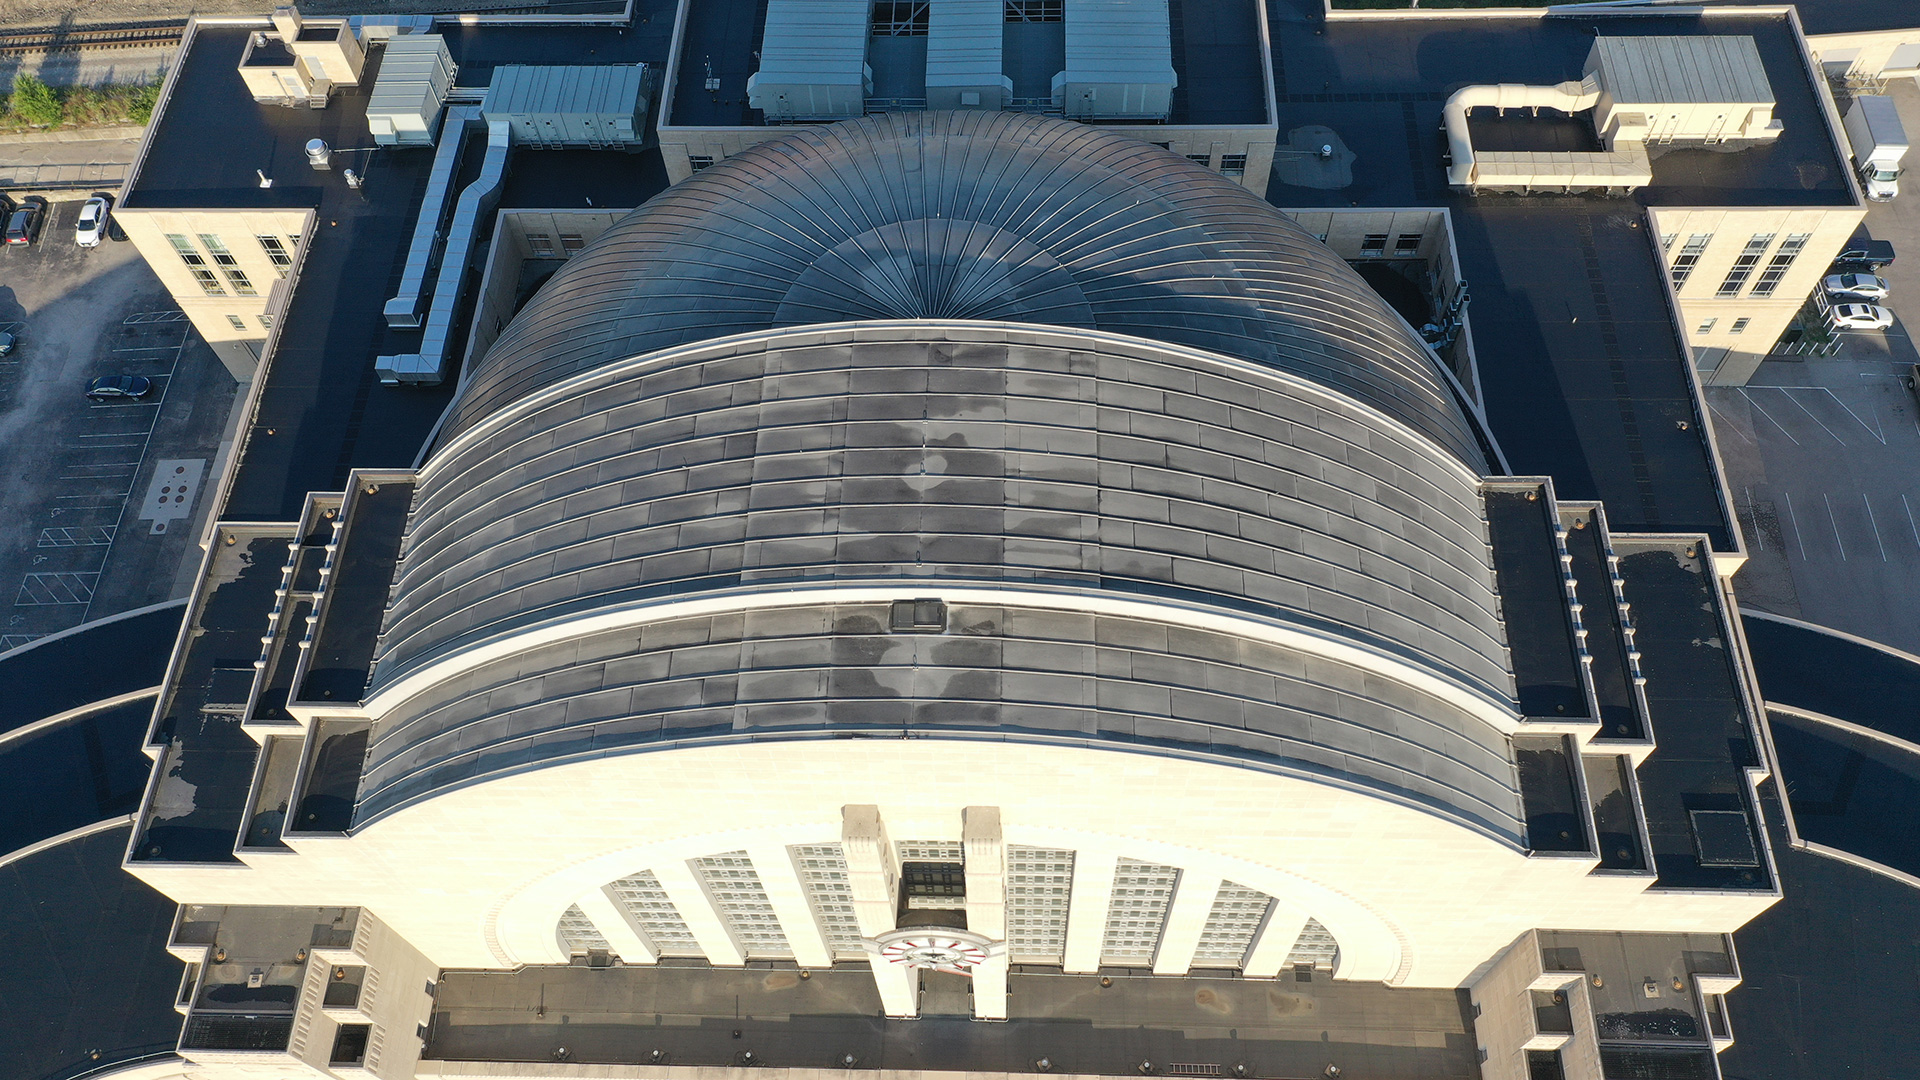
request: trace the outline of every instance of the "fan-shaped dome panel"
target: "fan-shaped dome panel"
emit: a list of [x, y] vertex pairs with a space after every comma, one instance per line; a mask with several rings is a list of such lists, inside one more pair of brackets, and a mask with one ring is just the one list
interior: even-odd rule
[[1132, 137], [1047, 117], [1008, 113], [893, 114], [795, 132], [758, 144], [662, 194], [607, 232], [552, 279], [468, 374], [445, 439], [525, 394], [603, 364], [677, 345], [777, 327], [890, 318], [978, 319], [1090, 328], [1196, 347], [1281, 368], [1343, 392], [1408, 424], [1476, 468], [1485, 468], [1481, 441], [1447, 377], [1407, 325], [1347, 266], [1305, 231], [1241, 187], [1191, 162]]

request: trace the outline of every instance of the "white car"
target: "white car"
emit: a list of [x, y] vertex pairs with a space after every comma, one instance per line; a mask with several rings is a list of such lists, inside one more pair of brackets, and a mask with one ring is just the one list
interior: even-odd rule
[[1892, 312], [1883, 307], [1869, 304], [1842, 304], [1833, 306], [1830, 312], [1830, 323], [1836, 329], [1859, 330], [1877, 330], [1889, 328], [1894, 321]]
[[96, 195], [84, 203], [79, 216], [76, 228], [76, 242], [78, 246], [90, 248], [99, 245], [106, 230], [106, 225], [109, 212], [109, 204], [106, 198]]
[[1873, 300], [1884, 300], [1890, 293], [1890, 287], [1886, 279], [1870, 274], [1851, 273], [1828, 276], [1823, 280], [1824, 291], [1831, 296], [1850, 296]]

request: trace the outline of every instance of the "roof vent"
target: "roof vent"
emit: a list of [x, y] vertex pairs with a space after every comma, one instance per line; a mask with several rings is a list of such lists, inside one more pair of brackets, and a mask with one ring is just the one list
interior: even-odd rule
[[942, 633], [946, 628], [946, 608], [943, 602], [936, 597], [894, 601], [891, 605], [890, 628], [895, 633]]

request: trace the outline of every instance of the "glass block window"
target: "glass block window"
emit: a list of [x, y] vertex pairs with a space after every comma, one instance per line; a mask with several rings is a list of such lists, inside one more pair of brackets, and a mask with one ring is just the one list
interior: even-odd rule
[[585, 953], [592, 950], [612, 951], [609, 942], [576, 903], [570, 906], [562, 915], [558, 924], [558, 937], [570, 953]]
[[963, 845], [960, 841], [898, 841], [896, 847], [898, 856], [901, 861], [948, 862], [960, 862], [964, 860]]
[[1327, 929], [1315, 919], [1309, 919], [1298, 936], [1285, 962], [1286, 967], [1308, 966], [1329, 971], [1335, 966], [1339, 952], [1337, 942]]
[[284, 271], [292, 265], [291, 254], [278, 236], [272, 235], [257, 235], [256, 239], [272, 264], [278, 269]]
[[1009, 845], [1006, 849], [1006, 922], [1009, 957], [1012, 963], [1063, 964], [1075, 856], [1072, 850], [1038, 848]]
[[1693, 234], [1688, 237], [1679, 255], [1675, 257], [1670, 272], [1672, 283], [1676, 293], [1683, 287], [1699, 259], [1712, 240], [1713, 234]]
[[633, 921], [640, 927], [655, 950], [662, 956], [705, 956], [703, 950], [670, 900], [655, 874], [650, 871], [643, 871], [611, 882], [610, 889]]
[[841, 844], [796, 845], [790, 849], [803, 887], [826, 942], [836, 959], [863, 957], [865, 953], [852, 895], [847, 865]]
[[778, 922], [764, 887], [745, 850], [693, 860], [692, 865], [737, 944], [748, 958], [790, 958], [793, 953]]
[[1121, 858], [1116, 868], [1102, 945], [1102, 963], [1120, 966], [1143, 966], [1151, 964], [1157, 948], [1179, 875], [1178, 868]]
[[1242, 963], [1273, 900], [1267, 894], [1230, 882], [1222, 882], [1194, 953], [1194, 966], [1224, 965], [1237, 967]]
[[237, 260], [219, 237], [213, 234], [199, 234], [199, 240], [212, 257], [215, 264], [219, 266], [237, 295], [252, 296], [257, 294], [244, 272], [238, 268]]
[[1772, 244], [1775, 234], [1754, 234], [1737, 257], [1717, 292], [1717, 298], [1736, 297], [1752, 273], [1754, 267]]
[[1780, 282], [1810, 238], [1810, 234], [1789, 234], [1776, 251], [1756, 281], [1750, 295], [1754, 297], [1772, 297]]
[[211, 296], [224, 296], [225, 292], [214, 272], [208, 268], [206, 260], [193, 245], [189, 238], [180, 234], [167, 234], [166, 238], [186, 265], [205, 294]]

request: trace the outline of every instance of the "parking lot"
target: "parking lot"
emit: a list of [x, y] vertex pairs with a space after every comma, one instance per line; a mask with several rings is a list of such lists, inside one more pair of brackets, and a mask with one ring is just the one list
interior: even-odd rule
[[[1886, 303], [1898, 320], [1888, 331], [1846, 332], [1834, 357], [1776, 357], [1763, 364], [1747, 387], [1709, 389], [1706, 395], [1751, 559], [1735, 580], [1742, 605], [1810, 621], [1920, 652], [1920, 404], [1906, 380], [1919, 357], [1912, 334], [1920, 329], [1920, 160], [1910, 154], [1901, 194], [1893, 201], [1870, 204], [1865, 226], [1872, 237], [1892, 241], [1899, 259], [1881, 272], [1894, 290]], [[1909, 132], [1920, 132], [1920, 94], [1911, 80], [1897, 79], [1889, 88]]]
[[[183, 564], [198, 564], [192, 540], [205, 507], [200, 488], [213, 477], [237, 386], [129, 244], [109, 242], [90, 250], [75, 246], [73, 232], [83, 192], [57, 201], [37, 245], [0, 250], [0, 327], [20, 335], [15, 352], [0, 359], [0, 652], [90, 619], [169, 599], [184, 589]], [[84, 396], [90, 378], [128, 374], [150, 379], [152, 390], [140, 400], [94, 402]]]

